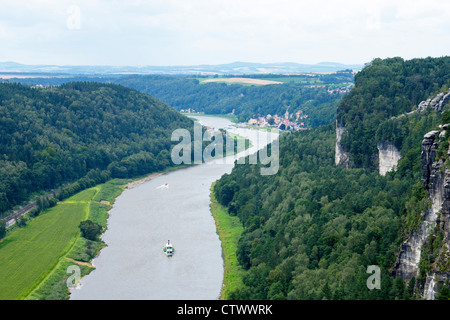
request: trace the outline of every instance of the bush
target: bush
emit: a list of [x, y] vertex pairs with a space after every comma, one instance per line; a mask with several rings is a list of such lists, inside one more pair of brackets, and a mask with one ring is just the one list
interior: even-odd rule
[[6, 234], [6, 223], [4, 219], [0, 219], [0, 239], [4, 238]]
[[16, 224], [18, 227], [22, 227], [26, 226], [26, 219], [22, 216], [21, 215], [18, 219], [17, 217], [15, 218]]
[[86, 220], [81, 222], [79, 226], [81, 233], [83, 237], [89, 240], [96, 241], [102, 230], [102, 227], [98, 224], [90, 220]]

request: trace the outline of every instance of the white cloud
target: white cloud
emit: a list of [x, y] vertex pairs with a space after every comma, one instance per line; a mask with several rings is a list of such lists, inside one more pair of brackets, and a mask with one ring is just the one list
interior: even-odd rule
[[[448, 36], [450, 29], [450, 3], [446, 0], [366, 0], [322, 0], [310, 1], [288, 0], [146, 0], [121, 1], [117, 0], [3, 0], [0, 16], [0, 61], [15, 60], [26, 63], [67, 64], [171, 65], [180, 64], [220, 63], [239, 60], [263, 62], [286, 61], [309, 63], [324, 61], [334, 61], [350, 63], [364, 63], [375, 57], [400, 56], [407, 58], [418, 56], [438, 56], [448, 54], [450, 47]], [[68, 28], [69, 8], [75, 5], [80, 9], [81, 17], [79, 28]]]

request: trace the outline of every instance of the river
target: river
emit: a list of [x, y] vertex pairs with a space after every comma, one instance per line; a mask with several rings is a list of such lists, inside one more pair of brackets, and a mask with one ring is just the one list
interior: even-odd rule
[[[108, 226], [102, 238], [107, 245], [93, 261], [95, 268], [90, 274], [82, 278], [79, 286], [71, 291], [70, 299], [75, 300], [145, 300], [149, 299], [162, 300], [211, 300], [218, 299], [221, 291], [224, 269], [221, 245], [210, 209], [210, 188], [212, 183], [220, 178], [223, 174], [232, 172], [233, 163], [220, 164], [203, 163], [167, 173], [125, 191], [118, 197], [109, 213]], [[198, 116], [197, 119], [204, 125], [216, 128], [226, 128], [231, 132], [250, 139], [254, 145], [247, 152], [252, 153], [270, 141], [277, 138], [277, 134], [262, 134], [257, 130], [237, 128], [227, 119], [215, 117]], [[176, 249], [173, 257], [167, 257], [161, 250], [169, 239]]]

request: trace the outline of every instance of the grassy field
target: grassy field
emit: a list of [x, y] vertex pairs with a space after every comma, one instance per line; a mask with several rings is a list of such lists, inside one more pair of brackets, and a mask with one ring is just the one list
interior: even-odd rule
[[[38, 217], [28, 220], [25, 227], [14, 227], [0, 242], [0, 300], [18, 300], [22, 299], [31, 300], [59, 300], [68, 299], [70, 294], [67, 285], [67, 281], [71, 274], [67, 272], [69, 266], [77, 265], [80, 269], [82, 277], [94, 269], [90, 262], [105, 245], [101, 240], [91, 241], [81, 237], [79, 227], [80, 222], [87, 219], [91, 220], [106, 228], [109, 211], [113, 204], [115, 199], [124, 189], [126, 185], [135, 180], [122, 180], [116, 179], [83, 191], [41, 213]], [[221, 239], [225, 263], [224, 284], [221, 299], [226, 299], [229, 292], [242, 284], [242, 270], [238, 263], [236, 256], [236, 249], [238, 241], [243, 229], [238, 218], [228, 215], [226, 208], [222, 207], [212, 196], [211, 210], [216, 222], [217, 231]]]
[[[72, 245], [65, 255], [60, 258], [58, 262], [47, 275], [25, 298], [31, 300], [41, 300], [45, 299], [56, 300], [63, 300], [69, 298], [69, 291], [67, 285], [67, 280], [72, 274], [67, 272], [69, 266], [77, 265], [80, 269], [81, 277], [90, 273], [95, 268], [89, 263], [99, 252], [105, 245], [102, 240], [94, 241], [88, 240], [80, 236], [78, 227], [79, 221], [77, 227], [77, 232], [72, 241]], [[76, 203], [83, 205], [84, 215], [84, 220], [87, 219], [91, 220], [106, 228], [107, 225], [108, 213], [115, 199], [123, 190], [126, 180], [115, 179], [87, 190], [80, 192], [57, 206], [66, 206], [67, 204]]]
[[0, 243], [0, 300], [39, 299], [68, 299], [68, 289], [66, 283], [68, 277], [67, 268], [74, 263], [80, 267], [82, 275], [89, 273], [93, 268], [88, 261], [97, 254], [102, 246], [102, 241], [90, 241], [80, 237], [79, 223], [86, 219], [90, 219], [106, 227], [107, 214], [115, 197], [122, 193], [124, 181], [111, 180], [110, 182], [85, 190], [59, 203], [54, 207], [42, 212], [39, 216], [28, 221], [26, 227], [14, 228]]
[[218, 78], [210, 78], [201, 80], [201, 83], [217, 82], [222, 83], [232, 84], [251, 85], [265, 85], [278, 84], [282, 84], [282, 82], [267, 79], [247, 78], [231, 77], [233, 78], [224, 77], [220, 77]]
[[225, 300], [229, 298], [229, 293], [242, 285], [242, 279], [244, 271], [238, 262], [236, 254], [237, 246], [240, 237], [243, 231], [243, 227], [238, 217], [229, 215], [227, 209], [218, 203], [214, 196], [213, 191], [214, 184], [211, 189], [211, 210], [216, 224], [217, 232], [221, 241], [223, 258], [225, 266], [223, 284], [220, 300]]
[[35, 286], [39, 284], [53, 269], [72, 246], [75, 238], [79, 232], [78, 225], [83, 220], [85, 213], [85, 204], [81, 203], [65, 203], [52, 208], [48, 210], [22, 228], [18, 228], [9, 234], [0, 244], [0, 300], [12, 300], [25, 298]]
[[324, 82], [315, 77], [311, 76], [306, 76], [304, 77], [278, 77], [280, 78], [275, 77], [271, 78], [267, 78], [267, 80], [277, 81], [285, 83], [292, 83], [308, 85], [322, 85], [323, 83]]
[[293, 76], [285, 76], [287, 77], [273, 75], [273, 77], [255, 78], [234, 78], [220, 77], [210, 78], [212, 77], [204, 78], [195, 78], [202, 84], [207, 84], [205, 83], [215, 82], [231, 84], [235, 83], [237, 84], [249, 86], [258, 86], [272, 84], [287, 84], [291, 83], [307, 85], [323, 85], [324, 83], [319, 78], [319, 74], [310, 73], [312, 74], [300, 76], [301, 75]]

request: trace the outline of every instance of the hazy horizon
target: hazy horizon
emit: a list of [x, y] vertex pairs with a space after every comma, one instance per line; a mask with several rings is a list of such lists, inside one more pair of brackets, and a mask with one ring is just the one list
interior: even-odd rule
[[0, 61], [12, 61], [27, 65], [94, 66], [184, 66], [227, 64], [242, 60], [251, 63], [279, 63], [283, 61], [309, 65], [331, 60], [343, 64], [364, 64], [374, 59], [400, 56], [406, 59], [445, 56], [450, 52], [450, 43], [446, 41], [450, 28], [450, 2], [442, 0], [399, 0], [394, 2], [385, 0], [362, 1], [348, 0], [339, 1], [321, 0], [313, 2], [281, 0], [248, 0], [244, 1], [230, 0], [147, 0], [119, 1], [95, 0], [62, 1], [50, 0], [29, 1], [23, 0], [2, 0], [2, 9], [0, 13]]
[[[288, 61], [261, 62], [251, 61], [231, 61], [223, 63], [216, 63], [218, 64], [211, 63], [189, 64], [183, 64], [161, 65], [153, 65], [149, 64], [145, 65], [140, 65], [126, 64], [122, 65], [100, 64], [43, 64], [37, 63], [29, 64], [11, 60], [12, 61], [0, 61], [1, 64], [17, 64], [27, 66], [48, 66], [71, 67], [83, 67], [87, 66], [112, 67], [131, 67], [135, 68], [144, 67], [186, 67], [209, 66], [231, 65], [236, 64], [251, 64], [268, 65], [287, 64], [308, 65], [312, 66], [317, 65], [333, 64], [340, 65], [363, 65], [364, 63], [343, 63], [339, 61], [320, 61], [316, 63], [307, 63]], [[371, 61], [367, 61], [366, 63]]]

